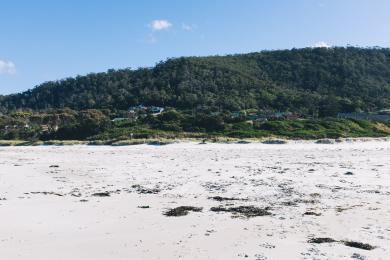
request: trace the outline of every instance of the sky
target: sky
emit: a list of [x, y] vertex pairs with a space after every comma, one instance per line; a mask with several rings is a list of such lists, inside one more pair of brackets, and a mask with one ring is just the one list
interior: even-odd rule
[[390, 47], [390, 0], [141, 0], [0, 0], [0, 95], [24, 91], [44, 82], [111, 69], [149, 67], [168, 58], [183, 56], [195, 56], [218, 55], [254, 52], [263, 50], [286, 49], [319, 46], [323, 47], [352, 45], [364, 47], [371, 46]]

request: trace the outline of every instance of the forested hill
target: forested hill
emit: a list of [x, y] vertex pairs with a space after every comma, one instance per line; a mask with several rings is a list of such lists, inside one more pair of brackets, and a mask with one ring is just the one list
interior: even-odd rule
[[113, 70], [105, 72], [45, 83], [23, 93], [0, 97], [0, 107], [3, 111], [21, 108], [39, 109], [68, 107], [77, 110], [91, 108], [126, 109], [132, 105], [142, 104], [174, 107], [178, 109], [201, 109], [209, 111], [226, 110], [230, 111], [253, 108], [268, 110], [294, 111], [304, 114], [318, 113], [323, 116], [332, 115], [341, 111], [365, 110], [370, 111], [390, 107], [390, 49], [348, 47], [348, 48], [312, 48], [258, 52], [242, 55], [176, 58], [159, 63], [153, 68]]

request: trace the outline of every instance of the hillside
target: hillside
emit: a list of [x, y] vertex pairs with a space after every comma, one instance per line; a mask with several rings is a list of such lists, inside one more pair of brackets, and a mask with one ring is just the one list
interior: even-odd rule
[[292, 111], [307, 115], [332, 116], [339, 112], [362, 110], [370, 111], [390, 107], [390, 49], [360, 48], [349, 47], [345, 48], [311, 48], [260, 52], [241, 55], [176, 58], [161, 62], [152, 68], [115, 70], [44, 83], [26, 92], [7, 96], [0, 96], [0, 108], [5, 111], [23, 108], [35, 109], [60, 108], [68, 107], [75, 110], [88, 109], [102, 109], [123, 110], [132, 105], [141, 104], [174, 107], [181, 110], [198, 109], [206, 111], [250, 109]]

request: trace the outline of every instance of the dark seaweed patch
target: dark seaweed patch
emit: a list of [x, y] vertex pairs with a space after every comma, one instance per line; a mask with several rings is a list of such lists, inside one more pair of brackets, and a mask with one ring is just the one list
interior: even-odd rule
[[320, 244], [325, 243], [331, 243], [338, 242], [338, 241], [331, 238], [325, 237], [323, 238], [313, 238], [308, 241], [310, 243]]
[[376, 248], [376, 247], [366, 243], [357, 242], [353, 241], [342, 241], [346, 246], [351, 247], [357, 248], [365, 250], [372, 250]]
[[92, 196], [99, 197], [109, 197], [110, 195], [110, 193], [108, 192], [100, 192], [92, 194]]
[[269, 207], [264, 209], [252, 206], [240, 206], [238, 207], [232, 207], [228, 208], [222, 207], [212, 207], [210, 210], [214, 212], [227, 212], [232, 213], [235, 215], [240, 215], [244, 216], [248, 218], [260, 216], [265, 216], [270, 215], [272, 214], [268, 211]]
[[137, 193], [142, 194], [157, 194], [161, 192], [161, 190], [157, 188], [147, 188], [140, 185], [133, 185], [132, 188], [135, 188], [137, 192]]
[[244, 200], [242, 199], [235, 198], [223, 197], [219, 196], [215, 196], [213, 197], [209, 197], [209, 199], [210, 199], [221, 202], [224, 201], [231, 201], [240, 200]]
[[169, 210], [162, 214], [166, 215], [164, 216], [172, 217], [176, 217], [183, 216], [187, 215], [190, 211], [195, 212], [201, 212], [202, 210], [202, 208], [201, 207], [185, 206], [181, 206]]
[[305, 212], [304, 215], [315, 216], [321, 216], [321, 213], [311, 212]]

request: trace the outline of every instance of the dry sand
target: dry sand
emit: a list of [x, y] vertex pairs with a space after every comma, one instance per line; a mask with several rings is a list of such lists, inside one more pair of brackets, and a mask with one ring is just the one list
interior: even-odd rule
[[[78, 259], [82, 260], [117, 259], [322, 259], [390, 259], [390, 142], [371, 141], [333, 144], [317, 144], [306, 142], [277, 145], [257, 144], [210, 144], [182, 143], [163, 146], [142, 145], [125, 147], [66, 146], [62, 147], [14, 147], [0, 148], [0, 259], [8, 260], [17, 259]], [[180, 206], [192, 206], [202, 208], [183, 216], [166, 216], [167, 211]], [[271, 213], [248, 217], [240, 211], [240, 206], [255, 206], [262, 212]], [[368, 244], [375, 247], [372, 251], [348, 246], [342, 241], [354, 241]], [[315, 244], [307, 242], [313, 238], [331, 238], [339, 242]], [[221, 196], [217, 201], [209, 197]], [[234, 213], [225, 211], [233, 208]]]

